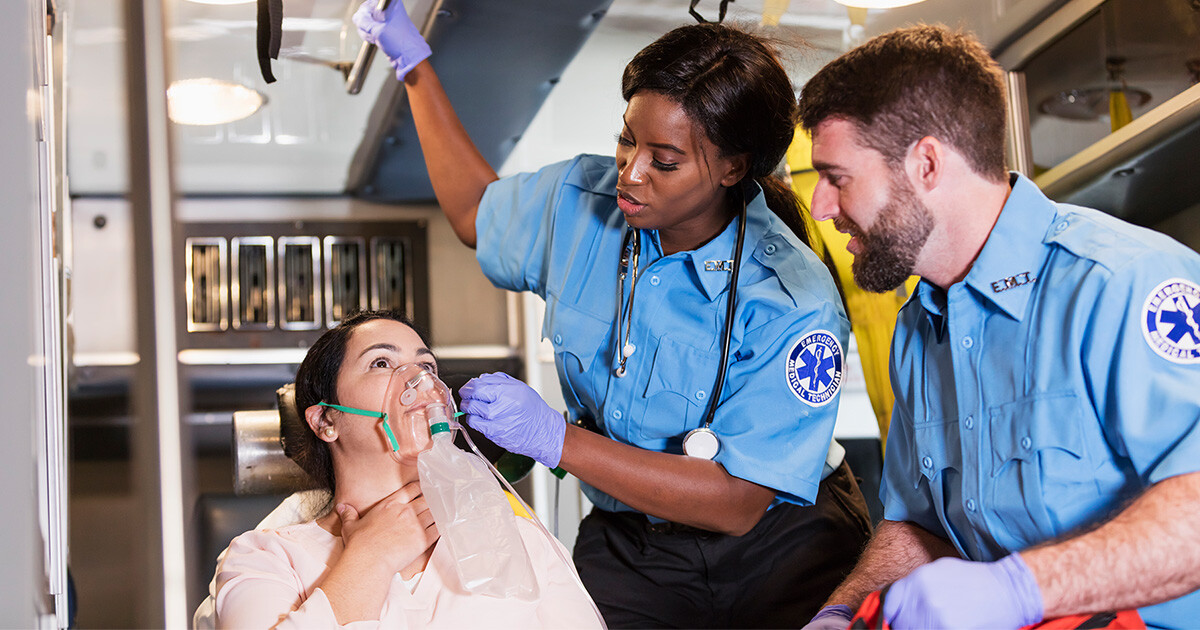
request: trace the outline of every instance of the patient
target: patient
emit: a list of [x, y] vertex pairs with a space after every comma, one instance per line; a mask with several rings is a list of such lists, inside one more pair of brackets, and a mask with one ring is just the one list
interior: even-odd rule
[[[571, 628], [599, 627], [600, 623], [571, 566], [564, 564], [551, 545], [556, 545], [524, 517], [516, 520], [536, 575], [540, 596], [532, 601], [472, 595], [463, 588], [421, 492], [416, 469], [417, 454], [430, 446], [428, 427], [406, 422], [399, 393], [387, 387], [395, 368], [414, 363], [436, 375], [436, 360], [419, 334], [397, 312], [371, 311], [354, 314], [320, 337], [307, 354], [296, 375], [296, 403], [305, 421], [298, 426], [281, 426], [286, 453], [330, 492], [327, 504], [315, 520], [289, 526], [248, 532], [234, 539], [216, 572], [215, 608], [218, 628], [320, 627], [457, 628], [472, 627]], [[395, 456], [379, 419], [338, 410], [318, 402], [360, 410], [387, 411], [397, 447]]]

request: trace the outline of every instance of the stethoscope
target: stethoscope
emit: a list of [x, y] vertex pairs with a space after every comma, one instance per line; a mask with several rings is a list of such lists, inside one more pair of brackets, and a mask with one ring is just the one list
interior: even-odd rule
[[[741, 209], [732, 265], [720, 360], [716, 380], [702, 427], [691, 430], [684, 436], [683, 449], [685, 455], [712, 460], [720, 450], [720, 439], [710, 428], [722, 392], [728, 361], [742, 253], [747, 212], [745, 189], [741, 189]], [[618, 365], [613, 374], [622, 379], [626, 374], [626, 362], [637, 349], [630, 341], [632, 307], [639, 273], [640, 243], [640, 231], [628, 225], [623, 240], [619, 268], [619, 282], [617, 298], [617, 331]], [[627, 279], [631, 282], [628, 299], [623, 298]]]

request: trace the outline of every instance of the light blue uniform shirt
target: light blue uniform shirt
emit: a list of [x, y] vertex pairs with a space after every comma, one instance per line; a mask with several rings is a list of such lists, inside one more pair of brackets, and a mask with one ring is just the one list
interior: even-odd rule
[[[881, 490], [887, 520], [910, 521], [950, 539], [966, 559], [989, 561], [1101, 521], [1156, 481], [1200, 470], [1200, 256], [1162, 234], [1133, 226], [1098, 211], [1051, 202], [1029, 180], [1019, 176], [986, 244], [964, 280], [945, 291], [923, 280], [899, 316], [892, 347], [891, 377], [896, 396]], [[1193, 627], [1200, 618], [1200, 594], [1141, 610], [1146, 622], [1165, 627]]]
[[[486, 276], [499, 288], [534, 292], [546, 300], [543, 336], [553, 343], [559, 378], [571, 417], [592, 417], [611, 439], [659, 452], [681, 453], [684, 434], [702, 425], [720, 360], [730, 272], [705, 269], [708, 261], [728, 261], [733, 255], [738, 219], [701, 248], [663, 256], [657, 231], [642, 230], [641, 269], [632, 307], [630, 342], [636, 347], [623, 378], [617, 378], [616, 323], [619, 260], [627, 224], [616, 203], [617, 170], [612, 158], [585, 155], [538, 171], [498, 180], [486, 189], [477, 216], [477, 258]], [[778, 499], [805, 505], [814, 502], [834, 426], [848, 324], [835, 285], [823, 264], [777, 219], [757, 194], [749, 206], [726, 383], [711, 428], [721, 439], [716, 459], [731, 475], [775, 489]], [[599, 508], [613, 511], [630, 509], [604, 493], [585, 485], [586, 494]], [[629, 279], [621, 302], [629, 296]]]

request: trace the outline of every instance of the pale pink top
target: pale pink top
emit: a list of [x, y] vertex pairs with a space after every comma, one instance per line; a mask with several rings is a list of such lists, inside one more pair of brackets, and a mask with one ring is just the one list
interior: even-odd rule
[[[460, 583], [445, 545], [437, 544], [428, 564], [412, 592], [397, 572], [378, 620], [353, 622], [343, 627], [357, 629], [380, 628], [537, 628], [564, 629], [601, 627], [586, 592], [571, 568], [561, 561], [551, 545], [563, 546], [551, 540], [525, 518], [516, 519], [538, 583], [539, 598], [528, 602], [513, 598], [503, 599], [467, 593]], [[276, 529], [250, 531], [233, 539], [217, 572], [215, 605], [218, 628], [339, 628], [328, 599], [318, 585], [343, 552], [342, 538], [334, 536], [312, 521]]]

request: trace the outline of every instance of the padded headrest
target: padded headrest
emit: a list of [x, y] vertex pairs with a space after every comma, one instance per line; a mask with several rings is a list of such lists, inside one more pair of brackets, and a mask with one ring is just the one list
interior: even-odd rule
[[316, 484], [296, 463], [285, 455], [280, 438], [281, 417], [290, 422], [302, 422], [295, 404], [294, 385], [288, 384], [276, 390], [279, 410], [251, 411], [234, 412], [233, 420], [234, 490], [239, 495], [284, 494], [314, 488]]
[[303, 421], [300, 413], [296, 405], [295, 394], [295, 383], [288, 383], [276, 390], [276, 395], [281, 424], [285, 422], [292, 423], [299, 423]]

